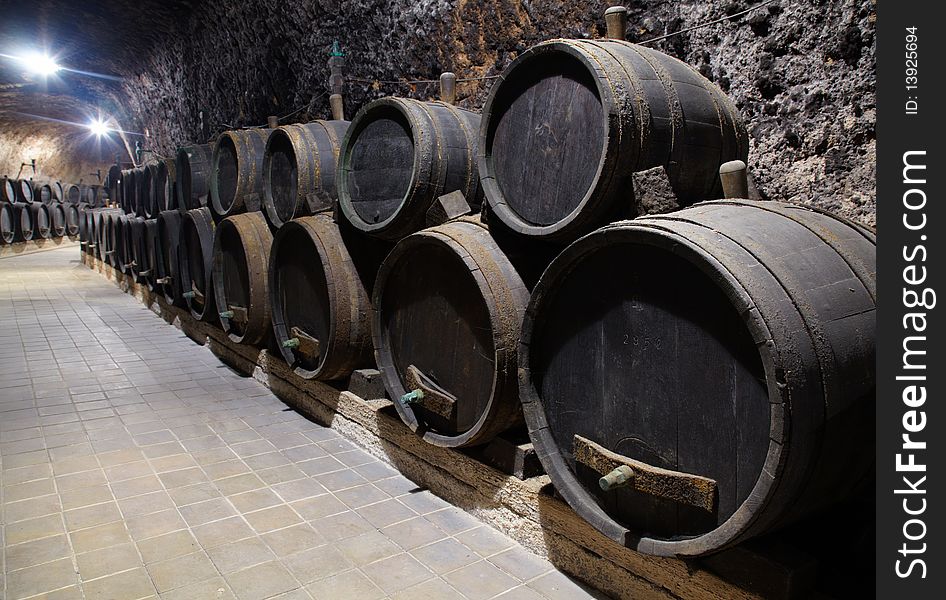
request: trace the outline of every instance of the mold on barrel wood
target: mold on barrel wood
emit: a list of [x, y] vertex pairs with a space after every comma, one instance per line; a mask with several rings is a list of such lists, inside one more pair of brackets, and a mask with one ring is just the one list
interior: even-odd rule
[[298, 376], [308, 379], [333, 380], [347, 377], [354, 369], [373, 365], [370, 325], [370, 295], [378, 268], [388, 246], [355, 231], [345, 222], [336, 223], [329, 213], [291, 220], [279, 229], [274, 237], [269, 274], [273, 327], [277, 345], [286, 361]]
[[350, 124], [348, 121], [319, 121], [303, 124], [291, 124], [274, 129], [267, 142], [264, 155], [263, 174], [263, 208], [272, 228], [277, 229], [292, 219], [313, 214], [321, 210], [331, 209], [337, 197], [336, 174], [342, 140]]
[[257, 211], [227, 217], [219, 223], [214, 233], [213, 250], [213, 287], [217, 304], [219, 320], [223, 330], [237, 343], [256, 344], [266, 341], [271, 331], [269, 284], [268, 272], [273, 236], [262, 213]]
[[[873, 462], [875, 243], [873, 233], [826, 213], [781, 203], [729, 200], [703, 203], [675, 213], [616, 223], [575, 241], [549, 266], [534, 290], [524, 321], [519, 349], [521, 398], [532, 441], [557, 490], [580, 515], [609, 537], [633, 549], [651, 554], [692, 556], [708, 554], [795, 521], [851, 494], [871, 473]], [[643, 493], [631, 485], [603, 491], [595, 461], [575, 460], [575, 436], [587, 439], [618, 457], [617, 465], [627, 458], [655, 467], [707, 478], [717, 483], [718, 502], [712, 511], [682, 503], [663, 493]]]
[[216, 324], [219, 320], [215, 310], [214, 293], [212, 281], [213, 265], [214, 224], [210, 209], [203, 207], [187, 211], [184, 216], [180, 244], [180, 267], [182, 286], [182, 293], [189, 311], [194, 318]]
[[480, 115], [442, 102], [425, 102], [404, 98], [389, 97], [375, 101], [363, 107], [354, 118], [342, 144], [339, 168], [339, 204], [347, 219], [358, 229], [387, 240], [395, 241], [425, 227], [426, 213], [438, 197], [453, 191], [461, 191], [468, 203], [478, 208], [481, 196], [476, 161], [476, 137], [480, 122]]
[[534, 46], [517, 58], [494, 84], [484, 107], [478, 148], [483, 189], [491, 209], [508, 227], [526, 235], [568, 242], [598, 226], [633, 215], [631, 174], [663, 165], [679, 203], [685, 204], [721, 196], [718, 165], [731, 159], [747, 159], [748, 136], [740, 114], [722, 91], [691, 67], [655, 50], [618, 40], [552, 40]]
[[210, 144], [184, 146], [179, 148], [176, 157], [176, 187], [178, 202], [178, 210], [184, 213], [191, 210], [207, 206], [208, 202], [211, 163], [213, 151]]
[[[431, 444], [449, 447], [471, 446], [487, 442], [499, 433], [521, 421], [516, 382], [516, 347], [521, 319], [529, 293], [515, 269], [479, 220], [468, 217], [410, 235], [395, 246], [380, 268], [373, 296], [372, 335], [376, 358], [385, 386], [404, 422]], [[429, 406], [424, 402], [427, 395], [434, 401]]]
[[263, 191], [263, 163], [264, 153], [271, 129], [249, 129], [224, 132], [215, 143], [211, 161], [209, 189], [210, 197], [210, 206], [216, 218], [220, 219], [246, 212], [253, 212], [261, 210]]

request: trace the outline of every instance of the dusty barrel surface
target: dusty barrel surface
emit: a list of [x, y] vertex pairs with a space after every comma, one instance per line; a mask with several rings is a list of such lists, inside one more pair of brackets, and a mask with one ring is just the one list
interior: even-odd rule
[[490, 208], [509, 228], [531, 236], [570, 241], [600, 225], [629, 216], [633, 194], [631, 173], [663, 165], [680, 204], [721, 197], [718, 169], [724, 161], [747, 158], [748, 136], [741, 117], [725, 94], [693, 68], [658, 51], [619, 40], [554, 40], [535, 45], [512, 62], [493, 86], [484, 107], [479, 147], [482, 183]]
[[273, 237], [262, 213], [256, 211], [226, 218], [218, 224], [214, 236], [213, 283], [221, 327], [236, 343], [257, 344], [266, 340], [270, 333], [271, 327], [268, 268]]
[[57, 203], [51, 203], [48, 207], [48, 212], [50, 220], [50, 228], [52, 237], [62, 237], [66, 232], [66, 214], [63, 206]]
[[470, 205], [478, 207], [480, 199], [479, 183], [476, 162], [476, 138], [481, 115], [441, 102], [425, 102], [403, 98], [382, 98], [363, 107], [354, 118], [343, 140], [339, 162], [338, 183], [339, 204], [346, 217], [356, 228], [383, 239], [395, 241], [425, 227], [426, 214], [438, 197], [453, 191], [461, 191]]
[[61, 204], [64, 211], [65, 229], [65, 234], [69, 236], [75, 236], [79, 233], [81, 220], [81, 216], [79, 208], [77, 205], [65, 204]]
[[212, 151], [210, 144], [184, 146], [179, 149], [176, 156], [176, 187], [178, 202], [178, 209], [183, 212], [207, 206], [208, 201]]
[[162, 252], [164, 286], [163, 290], [166, 301], [170, 304], [181, 307], [184, 303], [181, 275], [179, 248], [181, 241], [181, 234], [183, 219], [180, 212], [176, 210], [169, 210], [161, 213], [158, 217], [158, 228]]
[[263, 175], [263, 207], [270, 223], [275, 229], [295, 218], [313, 214], [320, 210], [330, 208], [337, 197], [336, 175], [341, 143], [350, 123], [346, 121], [320, 121], [310, 123], [286, 125], [273, 130], [267, 142], [264, 154]]
[[47, 205], [35, 201], [30, 207], [30, 211], [32, 215], [33, 229], [33, 239], [47, 239], [51, 238], [53, 234], [49, 209]]
[[868, 231], [825, 213], [776, 202], [723, 201], [703, 203], [675, 213], [616, 223], [575, 241], [549, 267], [534, 290], [525, 318], [519, 352], [522, 407], [538, 454], [559, 492], [577, 512], [607, 536], [633, 549], [659, 555], [703, 555], [775, 529], [847, 497], [871, 475], [874, 459], [875, 239]]
[[32, 212], [29, 204], [20, 202], [10, 204], [13, 214], [14, 236], [13, 241], [16, 242], [28, 241], [32, 239], [34, 229]]
[[15, 212], [12, 204], [5, 202], [0, 202], [0, 242], [7, 244], [12, 243], [16, 235]]
[[263, 159], [267, 141], [272, 129], [250, 129], [224, 132], [216, 142], [212, 157], [212, 167], [210, 171], [210, 190], [211, 208], [218, 219], [241, 213], [260, 211], [263, 192]]
[[180, 255], [180, 267], [183, 297], [189, 310], [194, 318], [212, 323], [218, 322], [219, 318], [215, 311], [214, 293], [212, 281], [214, 234], [214, 223], [210, 210], [204, 207], [190, 210], [184, 215], [179, 249]]
[[450, 447], [469, 446], [487, 442], [502, 431], [521, 421], [516, 380], [516, 348], [522, 315], [529, 296], [523, 281], [481, 223], [473, 219], [462, 219], [416, 233], [400, 241], [383, 262], [373, 292], [372, 336], [376, 359], [386, 388], [404, 422], [431, 444]]
[[274, 237], [269, 267], [272, 319], [275, 338], [284, 358], [297, 374], [308, 379], [332, 380], [349, 376], [354, 369], [372, 364], [373, 360], [370, 327], [370, 294], [378, 267], [384, 254], [380, 244], [336, 222], [327, 213], [291, 220], [278, 230]]

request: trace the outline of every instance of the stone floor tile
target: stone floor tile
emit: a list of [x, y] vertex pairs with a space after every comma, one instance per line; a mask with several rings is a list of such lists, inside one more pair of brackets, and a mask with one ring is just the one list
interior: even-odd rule
[[282, 592], [286, 592], [296, 589], [299, 585], [287, 569], [277, 562], [273, 561], [255, 566], [226, 576], [227, 581], [239, 600], [264, 600]]
[[361, 572], [355, 568], [317, 581], [308, 585], [306, 588], [312, 597], [317, 600], [376, 600], [385, 598], [386, 594]]
[[443, 579], [437, 577], [394, 593], [389, 597], [393, 600], [466, 600], [465, 596], [444, 581]]
[[139, 600], [145, 598], [153, 597], [155, 593], [155, 588], [145, 568], [137, 568], [83, 583], [83, 589], [87, 600], [113, 600], [119, 598], [126, 600]]
[[208, 549], [207, 553], [219, 571], [223, 574], [227, 574], [262, 563], [274, 560], [276, 557], [266, 544], [259, 537], [251, 537], [242, 540]]
[[448, 538], [410, 551], [415, 558], [433, 572], [439, 574], [447, 573], [463, 567], [480, 560], [479, 556], [470, 549], [452, 538]]
[[160, 593], [203, 581], [218, 576], [219, 574], [208, 556], [202, 552], [196, 552], [191, 554], [180, 556], [163, 561], [148, 564], [146, 568], [156, 589]]
[[349, 560], [338, 550], [331, 545], [324, 545], [289, 556], [283, 560], [285, 564], [300, 582], [304, 584], [348, 570], [354, 567], [353, 563]]
[[55, 561], [8, 573], [6, 577], [6, 593], [12, 599], [25, 598], [66, 587], [77, 583], [78, 579], [71, 558], [63, 558]]
[[123, 543], [129, 542], [130, 538], [123, 522], [119, 521], [89, 528], [69, 533], [75, 553], [81, 553], [108, 547]]
[[53, 561], [58, 559], [70, 557], [72, 553], [68, 539], [65, 535], [59, 535], [10, 546], [5, 550], [5, 570], [9, 572]]
[[325, 543], [325, 538], [318, 533], [308, 524], [297, 525], [263, 534], [262, 538], [278, 557], [283, 557], [316, 547]]
[[196, 552], [201, 549], [192, 532], [185, 530], [179, 530], [173, 532], [142, 540], [136, 542], [139, 551], [143, 561], [148, 564], [162, 561]]
[[141, 560], [137, 550], [133, 544], [127, 543], [76, 555], [76, 559], [81, 579], [87, 582], [91, 580], [142, 566]]
[[228, 543], [253, 536], [255, 533], [246, 523], [241, 517], [232, 517], [222, 520], [216, 521], [193, 528], [193, 533], [197, 539], [204, 548], [208, 549], [221, 544]]
[[485, 600], [511, 589], [519, 585], [518, 581], [505, 573], [489, 562], [482, 560], [447, 574], [442, 577], [455, 588], [462, 591], [471, 600]]
[[370, 580], [387, 594], [391, 594], [434, 578], [434, 574], [412, 556], [406, 553], [402, 553], [364, 566], [362, 570]]

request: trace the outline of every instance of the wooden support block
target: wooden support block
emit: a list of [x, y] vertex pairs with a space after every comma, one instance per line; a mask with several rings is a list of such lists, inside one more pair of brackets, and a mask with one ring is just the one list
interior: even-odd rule
[[543, 475], [544, 471], [532, 444], [527, 437], [525, 441], [506, 438], [508, 432], [495, 438], [489, 443], [483, 446], [468, 449], [464, 451], [470, 457], [488, 464], [506, 474], [514, 476], [521, 480]]
[[350, 378], [348, 391], [366, 400], [382, 399], [386, 398], [386, 393], [380, 372], [375, 369], [360, 369], [353, 372]]
[[818, 573], [818, 565], [816, 559], [797, 548], [772, 539], [762, 538], [747, 542], [713, 555], [699, 559], [699, 563], [738, 586], [772, 600], [793, 600], [812, 597]]
[[462, 192], [457, 190], [444, 195], [440, 196], [428, 210], [426, 214], [426, 220], [427, 226], [433, 226], [442, 224], [446, 222], [472, 213], [472, 209], [466, 200]]

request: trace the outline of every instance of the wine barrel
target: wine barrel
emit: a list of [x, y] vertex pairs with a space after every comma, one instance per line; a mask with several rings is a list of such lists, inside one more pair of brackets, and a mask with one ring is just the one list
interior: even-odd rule
[[32, 216], [33, 228], [33, 239], [50, 239], [52, 235], [51, 217], [47, 205], [37, 202], [35, 202], [29, 205]]
[[210, 209], [203, 207], [187, 211], [184, 216], [179, 250], [180, 254], [180, 267], [183, 296], [189, 310], [194, 318], [213, 323], [218, 322], [219, 318], [215, 311], [212, 278], [213, 267], [214, 223]]
[[31, 204], [34, 202], [34, 192], [31, 180], [25, 179], [21, 179], [17, 180], [13, 180], [14, 189], [17, 201], [22, 203]]
[[79, 233], [81, 218], [79, 207], [75, 205], [67, 204], [60, 204], [64, 212], [65, 228], [65, 234], [71, 237], [75, 236]]
[[342, 143], [338, 184], [339, 203], [347, 219], [358, 229], [384, 239], [395, 241], [425, 227], [426, 213], [440, 195], [460, 190], [470, 205], [478, 206], [480, 200], [479, 183], [475, 159], [477, 131], [480, 123], [480, 115], [442, 102], [425, 102], [403, 98], [382, 98], [363, 107], [354, 118]]
[[93, 222], [94, 226], [93, 237], [95, 241], [93, 249], [95, 257], [103, 261], [107, 262], [108, 252], [112, 249], [109, 237], [108, 220], [115, 216], [121, 215], [121, 211], [114, 209], [107, 209], [98, 208], [93, 213], [94, 217]]
[[567, 242], [607, 222], [632, 216], [632, 172], [663, 166], [680, 204], [721, 197], [718, 167], [726, 161], [748, 158], [748, 135], [740, 113], [723, 92], [688, 65], [655, 50], [619, 40], [553, 40], [535, 45], [513, 61], [492, 87], [483, 110], [478, 154], [482, 183], [489, 207], [504, 224], [521, 234]]
[[131, 259], [128, 263], [131, 276], [136, 283], [145, 283], [149, 265], [148, 259], [146, 219], [143, 217], [137, 216], [128, 220], [126, 231], [127, 248], [130, 252]]
[[355, 369], [373, 365], [372, 345], [370, 333], [370, 293], [383, 255], [374, 240], [367, 240], [344, 223], [336, 223], [328, 213], [291, 220], [278, 230], [274, 237], [269, 268], [269, 289], [274, 335], [283, 356], [296, 374], [307, 379], [332, 380], [347, 377]]
[[107, 242], [104, 252], [104, 261], [119, 271], [124, 271], [123, 233], [121, 230], [125, 216], [122, 212], [114, 213], [106, 213], [104, 224], [106, 232], [105, 235]]
[[13, 241], [18, 242], [28, 241], [33, 238], [34, 228], [32, 212], [30, 209], [31, 205], [21, 202], [9, 204], [13, 211], [14, 236]]
[[5, 244], [9, 244], [13, 242], [16, 235], [15, 212], [12, 204], [5, 202], [0, 202], [0, 243]]
[[159, 213], [169, 210], [175, 210], [177, 206], [175, 188], [175, 162], [168, 159], [159, 161], [157, 165], [156, 191], [157, 195], [157, 206]]
[[40, 202], [47, 205], [52, 204], [54, 200], [52, 187], [47, 183], [36, 182], [32, 182], [33, 190], [33, 197], [36, 202]]
[[72, 204], [78, 204], [81, 202], [86, 202], [89, 206], [94, 208], [94, 203], [89, 203], [84, 199], [82, 198], [79, 186], [71, 184], [66, 187], [65, 192], [65, 196], [67, 201]]
[[404, 422], [431, 444], [447, 447], [472, 446], [490, 441], [494, 436], [521, 421], [516, 380], [516, 347], [522, 314], [530, 295], [517, 272], [479, 220], [466, 218], [416, 233], [399, 242], [382, 264], [373, 293], [372, 336], [376, 359], [386, 388]]
[[112, 201], [121, 204], [121, 181], [123, 177], [123, 172], [118, 165], [111, 165], [108, 171], [106, 178], [105, 187], [108, 191], [108, 195]]
[[92, 250], [89, 244], [91, 236], [92, 226], [91, 207], [83, 203], [76, 206], [79, 212], [78, 233], [79, 231], [80, 249], [90, 255]]
[[135, 178], [136, 188], [135, 192], [136, 198], [136, 208], [135, 215], [144, 218], [148, 218], [153, 210], [152, 179], [152, 173], [149, 165], [145, 165], [136, 170], [136, 174]]
[[11, 204], [17, 202], [16, 184], [16, 180], [12, 180], [6, 177], [4, 177], [0, 186], [0, 200]]
[[264, 216], [257, 211], [225, 218], [217, 226], [214, 237], [213, 285], [222, 328], [232, 340], [238, 343], [257, 344], [267, 340], [271, 327], [268, 269], [273, 238]]
[[122, 177], [120, 185], [121, 190], [120, 199], [120, 203], [121, 209], [127, 214], [135, 213], [134, 202], [135, 189], [134, 176], [134, 169], [122, 170]]
[[176, 156], [176, 184], [179, 210], [183, 212], [207, 206], [208, 202], [212, 149], [209, 144], [186, 146], [179, 149]]
[[163, 265], [164, 283], [163, 291], [165, 299], [169, 304], [177, 306], [185, 306], [182, 286], [179, 251], [181, 240], [182, 218], [180, 211], [173, 209], [162, 212], [158, 217], [158, 227], [162, 252], [161, 260]]
[[152, 293], [163, 295], [163, 283], [164, 273], [163, 254], [160, 239], [157, 218], [144, 220], [144, 262], [139, 269], [139, 275]]
[[783, 526], [846, 497], [871, 475], [874, 461], [875, 319], [875, 236], [830, 214], [781, 203], [733, 200], [703, 203], [675, 213], [616, 223], [577, 240], [551, 263], [534, 290], [524, 321], [519, 351], [521, 398], [535, 449], [558, 491], [579, 514], [610, 538], [638, 551], [661, 555], [701, 556]]
[[55, 202], [62, 203], [66, 202], [65, 188], [64, 184], [60, 181], [55, 181], [51, 184], [53, 197]]
[[215, 215], [219, 220], [235, 214], [260, 211], [263, 192], [263, 159], [267, 141], [272, 129], [250, 129], [224, 132], [214, 146], [210, 174], [210, 205]]
[[61, 238], [66, 232], [66, 214], [63, 206], [57, 203], [51, 203], [48, 207], [48, 212], [50, 220], [51, 237]]
[[277, 229], [294, 218], [313, 214], [320, 210], [331, 208], [337, 196], [336, 177], [341, 141], [350, 123], [346, 121], [319, 121], [313, 123], [286, 125], [273, 130], [266, 144], [263, 167], [263, 205], [267, 217], [273, 228]]

